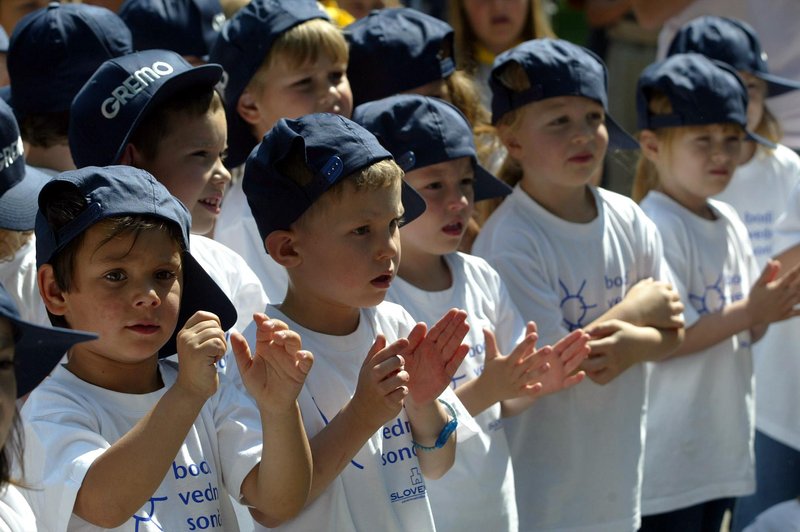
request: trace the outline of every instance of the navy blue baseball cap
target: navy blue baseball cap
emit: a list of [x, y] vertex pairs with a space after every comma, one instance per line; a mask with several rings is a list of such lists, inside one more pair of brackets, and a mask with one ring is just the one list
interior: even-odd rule
[[[242, 185], [262, 239], [277, 230], [287, 230], [321, 196], [337, 182], [379, 161], [393, 158], [391, 153], [382, 146], [374, 135], [356, 123], [339, 115], [327, 113], [315, 113], [295, 119], [281, 119], [264, 137], [262, 141], [252, 152], [245, 166]], [[305, 185], [301, 185], [279, 171], [278, 167], [296, 144], [302, 146], [307, 166], [314, 176], [314, 180]], [[425, 203], [421, 196], [409, 186], [402, 183], [402, 200], [405, 211], [404, 218], [406, 224], [424, 212]]]
[[34, 229], [37, 206], [37, 196], [42, 187], [49, 181], [49, 177], [42, 172], [26, 165], [23, 154], [23, 144], [17, 123], [12, 110], [4, 101], [0, 100], [0, 229], [19, 231], [28, 231]]
[[383, 146], [391, 152], [398, 164], [406, 172], [439, 163], [465, 157], [471, 158], [475, 176], [474, 201], [506, 196], [513, 190], [479, 164], [471, 128], [467, 119], [456, 107], [438, 98], [409, 94], [395, 96], [362, 104], [354, 110], [353, 119], [376, 136]]
[[10, 103], [18, 118], [30, 113], [52, 113], [69, 111], [72, 100], [86, 81], [105, 60], [132, 52], [132, 40], [130, 31], [121, 19], [110, 10], [92, 5], [77, 3], [54, 3], [47, 7], [29, 14], [18, 23], [11, 36], [7, 62], [11, 82]]
[[768, 96], [776, 96], [794, 90], [800, 89], [800, 82], [769, 74], [766, 53], [762, 50], [756, 31], [748, 24], [739, 20], [715, 16], [701, 16], [690, 21], [680, 28], [673, 38], [668, 50], [668, 55], [694, 52], [728, 64], [738, 71], [747, 72], [767, 82]]
[[194, 56], [206, 59], [225, 21], [225, 17], [219, 0], [125, 0], [118, 13], [120, 17], [128, 26], [132, 34], [134, 48], [138, 51], [152, 49], [168, 49], [184, 56]]
[[66, 353], [70, 347], [77, 343], [92, 340], [98, 338], [96, 334], [62, 328], [42, 326], [22, 320], [15, 302], [5, 288], [0, 283], [0, 317], [9, 320], [14, 334], [14, 366], [17, 391], [15, 397], [19, 398], [29, 393], [49, 375]]
[[[37, 267], [51, 262], [55, 254], [63, 250], [66, 245], [98, 222], [111, 217], [135, 215], [145, 215], [159, 218], [177, 225], [181, 231], [183, 282], [177, 327], [169, 341], [159, 351], [159, 357], [171, 356], [177, 352], [176, 337], [179, 330], [196, 311], [203, 310], [214, 313], [219, 317], [223, 330], [227, 330], [233, 326], [237, 318], [236, 310], [230, 300], [188, 250], [191, 218], [187, 208], [149, 173], [143, 170], [127, 166], [90, 167], [61, 173], [44, 187], [39, 197], [39, 210], [36, 221], [36, 249]], [[47, 193], [52, 187], [72, 186], [77, 188], [88, 204], [85, 210], [59, 230], [53, 230], [43, 213], [46, 209]]]
[[178, 92], [189, 88], [207, 86], [211, 91], [221, 78], [223, 69], [218, 65], [210, 64], [193, 67], [177, 53], [166, 50], [146, 50], [106, 61], [97, 70], [76, 96], [72, 104], [68, 134], [71, 154], [77, 167], [90, 166], [104, 166], [117, 164], [131, 136], [151, 108]]
[[[492, 123], [496, 125], [502, 116], [529, 103], [560, 96], [580, 96], [596, 101], [602, 105], [605, 111], [605, 120], [609, 135], [609, 145], [617, 149], [639, 149], [638, 142], [619, 125], [608, 113], [608, 74], [605, 64], [597, 55], [585, 48], [560, 39], [541, 38], [525, 42], [497, 56], [494, 62], [489, 81], [492, 94]], [[513, 91], [500, 82], [500, 74], [512, 63], [517, 63], [522, 67], [530, 82], [530, 88], [521, 92]]]
[[[689, 126], [728, 123], [738, 124], [744, 129], [747, 138], [774, 148], [776, 144], [747, 130], [747, 112], [748, 96], [746, 86], [733, 68], [729, 65], [696, 53], [674, 54], [647, 67], [640, 76], [637, 85], [637, 121], [639, 129], [657, 129], [663, 127]], [[673, 112], [665, 115], [651, 113], [648, 108], [649, 98], [653, 91], [658, 91], [669, 99]]]
[[345, 28], [344, 33], [350, 47], [347, 75], [351, 85], [355, 105], [383, 98], [414, 89], [429, 83], [446, 78], [455, 71], [453, 44], [453, 28], [446, 22], [411, 8], [387, 8], [372, 11], [368, 16], [354, 22]]
[[316, 0], [252, 0], [225, 24], [209, 55], [209, 61], [220, 64], [225, 72], [222, 86], [228, 124], [228, 156], [225, 164], [230, 168], [238, 166], [245, 162], [249, 154], [258, 141], [253, 134], [250, 126], [238, 115], [237, 106], [239, 98], [267, 56], [275, 40], [288, 30], [309, 20], [318, 19], [330, 20], [326, 12], [321, 8]]

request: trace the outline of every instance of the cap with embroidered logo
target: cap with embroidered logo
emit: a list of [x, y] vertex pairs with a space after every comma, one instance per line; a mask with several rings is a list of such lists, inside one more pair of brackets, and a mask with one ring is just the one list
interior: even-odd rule
[[347, 71], [352, 90], [355, 105], [405, 92], [448, 77], [455, 71], [453, 44], [453, 28], [446, 22], [411, 8], [387, 8], [372, 11], [367, 17], [358, 20], [345, 28], [345, 36], [351, 47]]
[[38, 194], [42, 187], [49, 181], [49, 177], [42, 172], [25, 164], [23, 144], [17, 123], [12, 110], [4, 101], [0, 100], [0, 229], [19, 231], [28, 231], [34, 229]]
[[200, 58], [207, 58], [210, 49], [216, 40], [225, 20], [219, 0], [126, 0], [119, 9], [119, 15], [129, 28], [132, 34], [134, 47], [137, 51], [152, 49], [166, 49], [171, 50], [183, 56], [194, 56]]
[[177, 53], [166, 50], [148, 50], [113, 59], [103, 63], [75, 97], [70, 115], [69, 132], [69, 145], [76, 166], [103, 166], [117, 164], [131, 136], [151, 108], [179, 92], [189, 88], [207, 86], [210, 91], [221, 78], [222, 70], [219, 65], [210, 64], [193, 67]]
[[[246, 163], [242, 185], [262, 239], [274, 231], [288, 229], [315, 202], [337, 182], [377, 162], [392, 158], [391, 153], [381, 146], [375, 136], [358, 124], [339, 115], [327, 113], [317, 113], [303, 116], [295, 120], [281, 119], [264, 137], [262, 141], [252, 152]], [[305, 156], [306, 165], [316, 179], [305, 185], [300, 185], [279, 170], [279, 166], [297, 144], [301, 147]], [[425, 210], [424, 200], [410, 187], [403, 182], [402, 189], [402, 200], [405, 211], [404, 218], [407, 224]]]
[[673, 38], [668, 50], [667, 55], [694, 52], [728, 64], [738, 71], [748, 72], [766, 82], [769, 96], [776, 96], [794, 90], [800, 89], [800, 82], [780, 77], [769, 73], [766, 54], [762, 49], [757, 33], [749, 24], [739, 20], [716, 16], [702, 16], [688, 22], [680, 28]]
[[8, 69], [11, 80], [10, 91], [11, 105], [18, 119], [30, 113], [52, 113], [69, 111], [72, 99], [103, 61], [133, 52], [131, 34], [124, 22], [114, 13], [104, 8], [86, 4], [53, 2], [47, 7], [29, 14], [18, 23], [11, 36], [7, 60]]
[[[597, 55], [587, 49], [564, 40], [544, 38], [527, 41], [497, 56], [494, 62], [489, 81], [492, 94], [492, 123], [496, 125], [502, 116], [529, 103], [560, 96], [581, 96], [595, 101], [601, 104], [605, 111], [605, 121], [609, 136], [609, 146], [619, 149], [638, 149], [638, 142], [619, 125], [608, 113], [608, 74], [604, 63]], [[522, 67], [530, 83], [530, 88], [520, 92], [508, 88], [500, 80], [501, 73], [513, 62]]]
[[240, 96], [263, 62], [277, 38], [290, 29], [309, 20], [318, 19], [330, 20], [328, 16], [315, 0], [252, 0], [225, 24], [209, 55], [209, 60], [222, 66], [225, 72], [225, 77], [222, 84], [228, 125], [228, 141], [229, 147], [226, 165], [231, 168], [238, 166], [244, 163], [253, 147], [259, 142], [253, 134], [251, 128], [238, 114], [237, 106]]
[[38, 325], [21, 319], [17, 305], [5, 288], [0, 283], [0, 318], [5, 318], [10, 322], [14, 339], [14, 368], [16, 384], [16, 398], [22, 397], [30, 392], [49, 375], [70, 347], [77, 343], [97, 339], [96, 334], [62, 328]]
[[[774, 143], [747, 130], [747, 112], [748, 96], [746, 86], [731, 66], [695, 53], [672, 55], [645, 68], [639, 78], [637, 85], [637, 121], [639, 129], [731, 123], [741, 125], [748, 139], [773, 147]], [[666, 96], [671, 104], [672, 112], [668, 114], [655, 114], [649, 111], [648, 104], [654, 90]]]
[[[102, 220], [119, 216], [142, 215], [156, 217], [176, 225], [181, 233], [183, 285], [181, 292], [180, 309], [176, 329], [168, 342], [159, 351], [160, 358], [176, 354], [176, 335], [188, 319], [199, 310], [211, 312], [218, 316], [223, 330], [228, 330], [236, 322], [237, 314], [233, 305], [226, 295], [191, 254], [189, 250], [189, 240], [191, 217], [186, 207], [149, 173], [143, 170], [127, 166], [115, 166], [99, 167], [90, 166], [80, 169], [61, 173], [44, 187], [39, 196], [39, 209], [36, 220], [36, 251], [37, 267], [51, 262], [56, 254], [77, 237]], [[59, 229], [52, 228], [44, 215], [49, 202], [65, 188], [75, 187], [87, 202], [86, 208], [72, 220]]]
[[454, 106], [438, 98], [407, 94], [395, 96], [362, 104], [354, 110], [353, 119], [375, 135], [384, 147], [390, 151], [399, 165], [405, 172], [464, 157], [470, 157], [475, 175], [474, 196], [475, 201], [508, 195], [513, 189], [498, 179], [479, 164], [471, 128], [465, 116]]

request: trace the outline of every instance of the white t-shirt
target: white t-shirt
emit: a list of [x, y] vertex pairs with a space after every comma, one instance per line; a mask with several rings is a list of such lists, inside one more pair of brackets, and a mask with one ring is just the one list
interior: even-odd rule
[[42, 325], [51, 326], [50, 322], [38, 289], [36, 260], [35, 235], [31, 235], [30, 239], [17, 251], [11, 261], [5, 262], [0, 262], [0, 282], [8, 292], [16, 304], [22, 320]]
[[[647, 371], [644, 364], [634, 366], [603, 387], [587, 380], [576, 387], [538, 400], [532, 408], [505, 422], [512, 455], [521, 530], [606, 531], [636, 530], [640, 524], [639, 506], [646, 406]], [[645, 278], [669, 279], [657, 229], [632, 200], [604, 189], [592, 189], [599, 215], [587, 224], [570, 223], [548, 212], [517, 186], [483, 226], [472, 251], [483, 257], [498, 271], [524, 320], [536, 320], [541, 345], [553, 344], [571, 330], [588, 325], [621, 300], [630, 286]]]
[[[239, 254], [248, 264], [259, 280], [270, 302], [281, 302], [285, 297], [288, 285], [288, 275], [285, 269], [271, 258], [267, 253], [240, 182], [226, 193], [221, 212], [216, 222], [214, 238]], [[253, 320], [251, 315], [248, 323]]]
[[[379, 530], [383, 532], [420, 531], [435, 531], [426, 485], [412, 444], [411, 429], [406, 413], [403, 409], [397, 418], [387, 423], [372, 436], [330, 486], [295, 518], [282, 525], [277, 529], [299, 531], [334, 530], [338, 532]], [[416, 322], [400, 307], [384, 301], [377, 307], [362, 309], [359, 326], [352, 334], [341, 336], [326, 335], [301, 327], [274, 307], [267, 308], [267, 314], [285, 322], [302, 337], [304, 349], [310, 350], [315, 356], [314, 366], [308, 376], [298, 399], [307, 435], [311, 439], [332, 419], [353, 396], [362, 364], [377, 335], [384, 334], [388, 344], [407, 335]], [[449, 387], [440, 397], [456, 409], [458, 419], [457, 446], [480, 430]], [[243, 333], [252, 346], [255, 341], [255, 327], [251, 325]]]
[[[483, 432], [466, 442], [459, 442], [455, 464], [441, 479], [428, 481], [427, 485], [437, 530], [486, 530], [490, 531], [517, 530], [518, 524], [512, 464], [502, 419], [500, 402], [474, 417]], [[387, 296], [387, 300], [400, 304], [418, 321], [422, 321], [431, 326], [450, 308], [460, 308], [467, 311], [470, 330], [465, 341], [472, 347], [453, 378], [453, 389], [481, 375], [486, 354], [483, 328], [491, 329], [496, 335], [500, 352], [507, 356], [524, 337], [525, 325], [497, 273], [481, 258], [460, 253], [443, 256], [452, 274], [452, 283], [449, 289], [433, 292], [422, 290], [398, 277], [393, 282]]]
[[234, 327], [238, 330], [243, 330], [253, 320], [253, 313], [263, 311], [269, 301], [257, 276], [242, 257], [230, 248], [202, 235], [192, 234], [190, 238], [190, 247], [192, 255], [208, 273], [232, 302], [237, 312], [237, 320]]
[[[720, 498], [742, 496], [753, 492], [755, 487], [753, 442], [754, 432], [754, 382], [749, 331], [744, 331], [700, 352], [652, 364], [650, 383], [642, 506], [644, 515], [659, 514]], [[642, 202], [642, 207], [658, 226], [664, 242], [664, 251], [685, 308], [684, 315], [687, 328], [695, 324], [703, 315], [720, 311], [725, 305], [746, 298], [759, 273], [745, 227], [731, 206], [715, 200], [707, 202], [718, 218], [713, 221], [700, 218], [661, 192], [651, 191]]]
[[[151, 410], [177, 378], [177, 365], [163, 360], [158, 364], [165, 387], [155, 392], [138, 395], [113, 392], [82, 381], [61, 365], [31, 395], [22, 410], [25, 432], [24, 458], [27, 489], [22, 491], [40, 522], [39, 527], [50, 532], [104, 530], [72, 515], [75, 500], [86, 473], [95, 459], [130, 430], [139, 420]], [[242, 391], [232, 386], [221, 386], [217, 393], [205, 403], [162, 483], [147, 503], [122, 526], [113, 530], [127, 531], [200, 530], [204, 529], [239, 530], [229, 494], [238, 499], [243, 479], [261, 459], [262, 435], [259, 415]]]
[[36, 518], [28, 504], [22, 495], [16, 487], [12, 485], [8, 485], [0, 491], [0, 532], [35, 532], [38, 530], [36, 522]]
[[764, 268], [768, 259], [777, 254], [773, 244], [775, 223], [786, 210], [788, 199], [792, 190], [800, 180], [800, 156], [785, 146], [779, 144], [776, 150], [770, 151], [759, 147], [751, 160], [737, 168], [729, 185], [715, 199], [728, 203], [735, 209], [747, 228], [753, 249], [759, 268]]

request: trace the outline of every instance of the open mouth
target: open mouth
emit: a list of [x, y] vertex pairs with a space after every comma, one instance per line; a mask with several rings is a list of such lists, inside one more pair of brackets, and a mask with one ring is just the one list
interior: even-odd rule
[[392, 274], [385, 274], [377, 277], [372, 280], [371, 284], [379, 288], [384, 288], [388, 289], [391, 283], [392, 279]]
[[198, 201], [203, 207], [212, 212], [217, 214], [221, 211], [222, 197], [220, 196], [218, 197], [213, 197], [203, 198]]
[[154, 334], [160, 330], [160, 326], [153, 324], [137, 324], [126, 327], [129, 329], [140, 334], [149, 335]]
[[456, 222], [444, 226], [441, 231], [450, 236], [460, 236], [463, 232], [464, 228], [464, 224], [460, 222]]

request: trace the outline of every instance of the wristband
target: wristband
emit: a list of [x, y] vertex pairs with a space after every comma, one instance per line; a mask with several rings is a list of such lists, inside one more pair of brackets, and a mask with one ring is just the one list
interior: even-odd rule
[[424, 446], [412, 440], [413, 448], [425, 451], [431, 451], [439, 449], [445, 446], [453, 432], [455, 431], [458, 425], [457, 414], [453, 407], [448, 403], [441, 399], [437, 400], [444, 405], [448, 409], [452, 419], [447, 422], [442, 429], [437, 438], [434, 446]]

